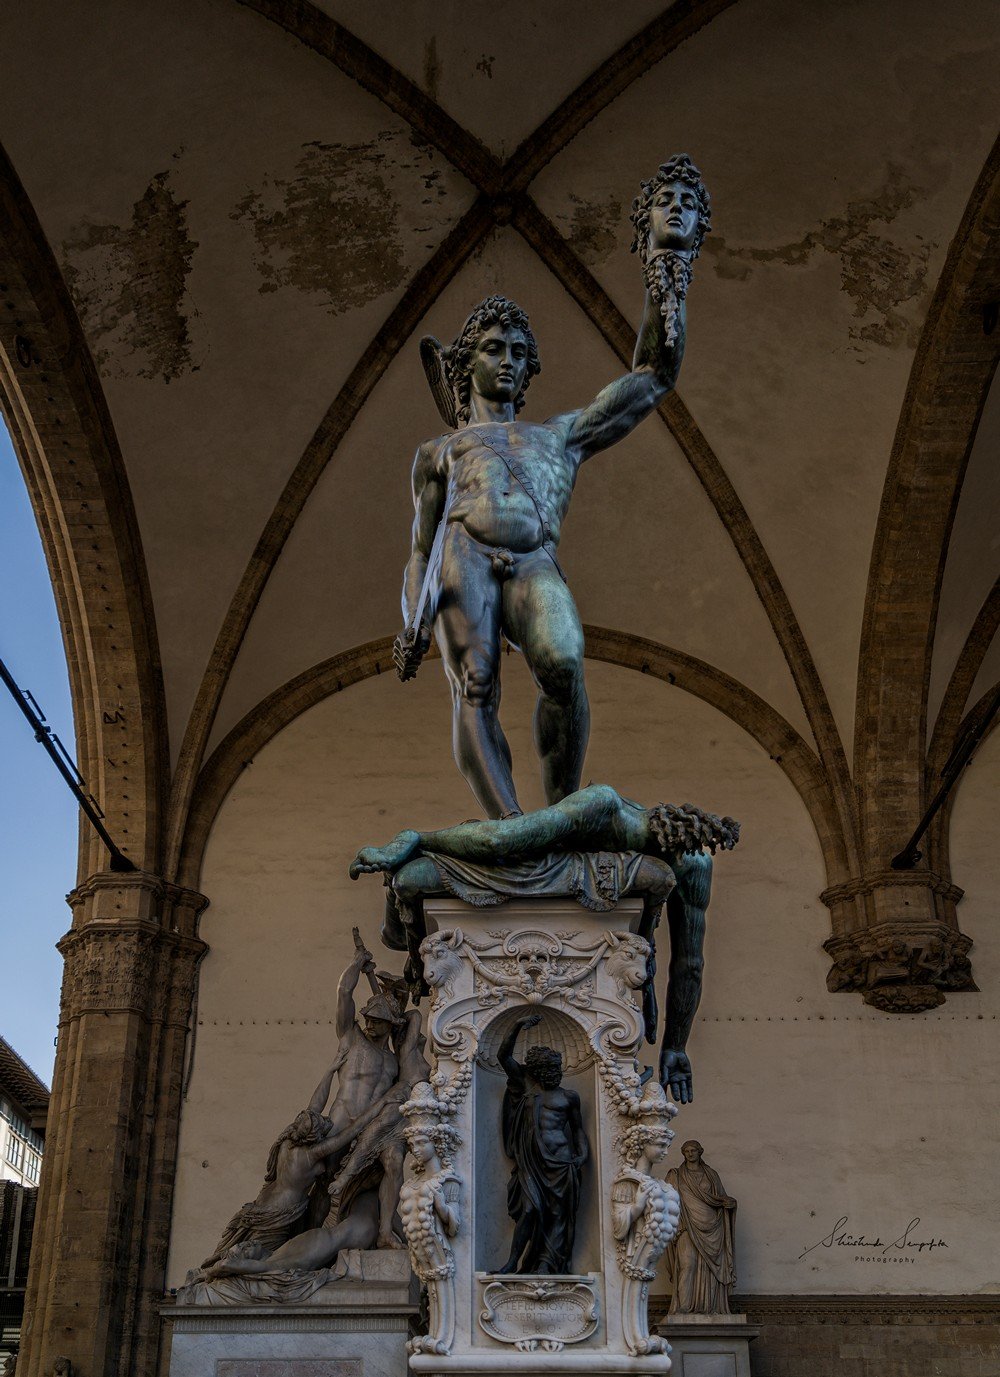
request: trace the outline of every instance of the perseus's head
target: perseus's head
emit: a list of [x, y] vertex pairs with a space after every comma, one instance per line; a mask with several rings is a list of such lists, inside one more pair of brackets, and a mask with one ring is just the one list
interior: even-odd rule
[[492, 295], [481, 302], [470, 315], [459, 336], [445, 355], [445, 372], [455, 398], [457, 418], [460, 425], [468, 424], [473, 389], [488, 400], [512, 403], [515, 412], [520, 411], [531, 378], [541, 370], [536, 343], [526, 314], [517, 304], [501, 295]]
[[685, 153], [673, 156], [661, 165], [652, 179], [642, 182], [640, 195], [634, 201], [630, 217], [634, 228], [632, 251], [638, 253], [643, 264], [655, 253], [667, 249], [682, 253], [691, 258], [697, 257], [706, 233], [711, 229], [711, 205], [709, 195], [697, 168]]

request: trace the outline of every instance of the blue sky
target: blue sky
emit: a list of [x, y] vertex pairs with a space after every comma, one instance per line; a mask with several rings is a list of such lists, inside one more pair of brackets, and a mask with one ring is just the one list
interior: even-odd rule
[[[68, 930], [71, 916], [64, 897], [75, 884], [77, 804], [5, 688], [0, 684], [0, 934], [0, 1032], [47, 1084], [51, 1084], [62, 962], [53, 944]], [[51, 585], [28, 493], [6, 431], [0, 419], [0, 654], [19, 685], [32, 691], [54, 730], [74, 755], [74, 735], [67, 668]]]

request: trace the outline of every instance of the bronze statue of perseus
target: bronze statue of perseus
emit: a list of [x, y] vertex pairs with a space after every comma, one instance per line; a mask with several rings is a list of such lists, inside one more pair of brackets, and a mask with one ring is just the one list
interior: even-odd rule
[[589, 709], [583, 674], [583, 635], [580, 620], [556, 554], [561, 528], [582, 462], [622, 439], [661, 402], [675, 385], [685, 348], [685, 298], [692, 264], [710, 224], [710, 200], [697, 170], [685, 154], [664, 162], [633, 205], [634, 246], [643, 264], [647, 294], [631, 372], [606, 386], [590, 404], [539, 423], [517, 420], [529, 383], [541, 365], [526, 313], [504, 296], [489, 296], [471, 314], [457, 339], [446, 348], [430, 336], [420, 341], [423, 364], [447, 432], [419, 446], [411, 473], [415, 514], [411, 555], [405, 570], [402, 602], [405, 627], [394, 643], [394, 658], [401, 680], [411, 678], [435, 635], [453, 694], [455, 759], [488, 818], [520, 814], [512, 776], [510, 749], [499, 724], [501, 638], [522, 652], [539, 690], [533, 728], [547, 803], [554, 803], [579, 789], [589, 732]]

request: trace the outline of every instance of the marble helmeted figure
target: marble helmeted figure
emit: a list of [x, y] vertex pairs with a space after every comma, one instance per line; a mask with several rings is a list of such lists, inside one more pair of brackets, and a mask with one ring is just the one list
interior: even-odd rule
[[427, 336], [420, 350], [436, 402], [450, 431], [419, 446], [411, 475], [415, 512], [411, 556], [405, 570], [402, 603], [405, 626], [395, 643], [394, 658], [401, 679], [413, 677], [433, 635], [437, 639], [453, 695], [455, 760], [488, 818], [510, 817], [520, 812], [512, 776], [510, 749], [498, 720], [501, 637], [522, 651], [539, 690], [534, 725], [546, 801], [554, 803], [579, 789], [589, 732], [589, 707], [583, 678], [583, 629], [555, 552], [579, 469], [586, 460], [619, 441], [657, 407], [675, 385], [684, 352], [686, 295], [691, 265], [710, 223], [710, 201], [697, 170], [685, 155], [666, 161], [634, 204], [632, 218], [648, 291], [631, 372], [606, 386], [591, 404], [536, 424], [517, 420], [529, 382], [540, 366], [534, 337], [524, 311], [503, 296], [490, 296], [473, 311], [455, 342], [446, 348]]

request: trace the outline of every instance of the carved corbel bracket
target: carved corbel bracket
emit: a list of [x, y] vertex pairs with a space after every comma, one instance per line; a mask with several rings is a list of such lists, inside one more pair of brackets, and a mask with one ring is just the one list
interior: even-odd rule
[[956, 907], [964, 891], [931, 870], [893, 871], [883, 869], [832, 887], [819, 896], [833, 913], [834, 935], [823, 944], [834, 963], [826, 978], [829, 991], [859, 991], [866, 1002], [887, 1012], [921, 1012], [941, 1005], [947, 992], [976, 991], [968, 954], [973, 942], [958, 929]]
[[830, 992], [859, 991], [866, 1002], [886, 1012], [919, 1012], [939, 1006], [945, 999], [945, 992], [976, 991], [969, 958], [972, 940], [957, 930], [943, 923], [916, 923], [907, 928], [897, 924], [882, 924], [868, 930], [830, 938], [824, 945], [834, 962], [826, 979]]

